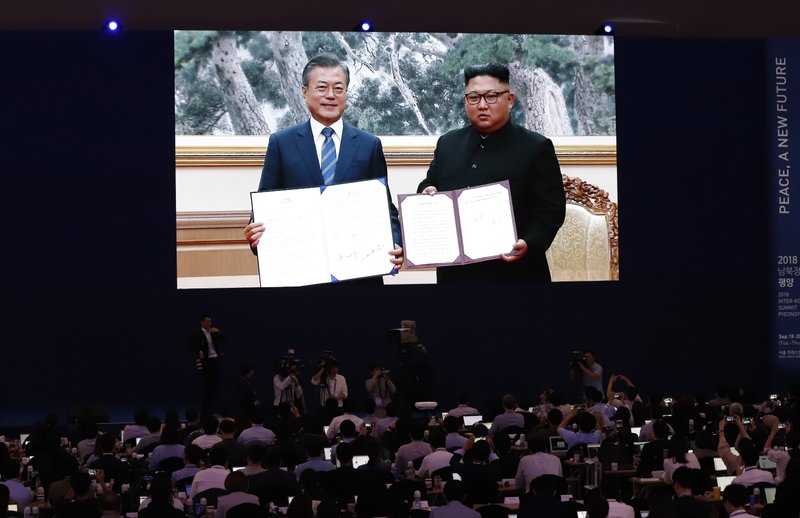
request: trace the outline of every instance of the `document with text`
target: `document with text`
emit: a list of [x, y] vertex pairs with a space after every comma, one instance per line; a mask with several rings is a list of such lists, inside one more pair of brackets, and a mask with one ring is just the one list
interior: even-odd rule
[[438, 192], [432, 196], [425, 194], [399, 195], [399, 209], [405, 259], [404, 268], [416, 268], [465, 264], [499, 258], [501, 254], [509, 253], [517, 239], [509, 182], [504, 181], [460, 190]]
[[298, 286], [327, 283], [390, 274], [393, 268], [388, 252], [394, 248], [385, 179], [373, 179], [364, 181], [320, 187], [257, 192], [251, 193], [253, 221], [264, 223], [264, 232], [257, 247], [259, 278], [261, 287]]

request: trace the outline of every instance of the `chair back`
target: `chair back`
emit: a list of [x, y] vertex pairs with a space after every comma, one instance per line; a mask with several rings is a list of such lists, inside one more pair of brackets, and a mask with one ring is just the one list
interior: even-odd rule
[[217, 506], [218, 497], [227, 494], [227, 492], [225, 489], [217, 488], [210, 488], [201, 492], [196, 495], [192, 495], [193, 502], [200, 502], [201, 498], [206, 498], [207, 505]]

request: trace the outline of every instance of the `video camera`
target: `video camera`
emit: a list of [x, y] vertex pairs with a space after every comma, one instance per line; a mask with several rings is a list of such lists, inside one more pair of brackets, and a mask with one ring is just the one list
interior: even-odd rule
[[570, 368], [575, 369], [573, 370], [580, 371], [579, 365], [584, 363], [584, 352], [579, 350], [573, 350], [570, 354]]
[[276, 374], [280, 374], [284, 376], [288, 375], [293, 370], [299, 371], [305, 368], [305, 365], [299, 357], [295, 355], [294, 349], [289, 349], [286, 354], [276, 358], [274, 362], [274, 370]]
[[329, 365], [332, 363], [336, 363], [336, 358], [332, 351], [328, 350], [323, 350], [323, 351], [317, 363], [317, 369], [320, 369]]

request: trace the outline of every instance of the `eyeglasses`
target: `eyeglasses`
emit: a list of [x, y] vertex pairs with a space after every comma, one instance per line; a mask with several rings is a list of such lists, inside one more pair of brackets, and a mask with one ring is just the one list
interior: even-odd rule
[[476, 92], [469, 92], [464, 95], [465, 99], [468, 104], [472, 105], [476, 105], [480, 103], [481, 99], [485, 100], [487, 104], [495, 104], [498, 100], [499, 96], [502, 94], [510, 93], [510, 89], [498, 92], [490, 91], [483, 94], [480, 94]]
[[320, 84], [310, 88], [315, 92], [320, 95], [325, 95], [332, 89], [334, 96], [340, 96], [346, 92], [346, 88], [340, 85], [335, 85], [331, 86], [323, 84]]

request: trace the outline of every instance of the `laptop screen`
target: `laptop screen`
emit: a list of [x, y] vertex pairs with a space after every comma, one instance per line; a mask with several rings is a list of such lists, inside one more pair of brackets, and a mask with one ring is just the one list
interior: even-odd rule
[[777, 467], [776, 463], [770, 460], [765, 454], [759, 457], [758, 467], [765, 470], [776, 469]]
[[723, 492], [725, 488], [732, 483], [732, 482], [735, 478], [735, 476], [720, 476], [716, 478], [717, 484], [720, 488]]
[[718, 457], [713, 458], [714, 464], [714, 470], [717, 472], [723, 472], [727, 471], [727, 468], [722, 458]]
[[24, 444], [27, 439], [29, 436], [30, 435], [26, 433], [22, 433], [21, 432], [19, 442], [20, 440], [20, 445]]
[[356, 469], [362, 465], [367, 464], [369, 460], [369, 456], [365, 455], [355, 455], [352, 459], [352, 464], [353, 468], [357, 468]]
[[550, 446], [550, 450], [554, 452], [563, 451], [567, 451], [568, 447], [566, 441], [562, 437], [558, 436], [549, 437]]
[[464, 416], [463, 419], [465, 428], [466, 427], [470, 427], [482, 421], [482, 415], [477, 415], [475, 416]]
[[640, 435], [641, 427], [632, 427], [630, 432], [638, 437]]
[[764, 487], [766, 503], [769, 505], [774, 503], [776, 488], [772, 487], [766, 487], [765, 489]]
[[325, 459], [329, 461], [332, 461], [332, 448], [330, 447], [325, 447], [324, 450]]

